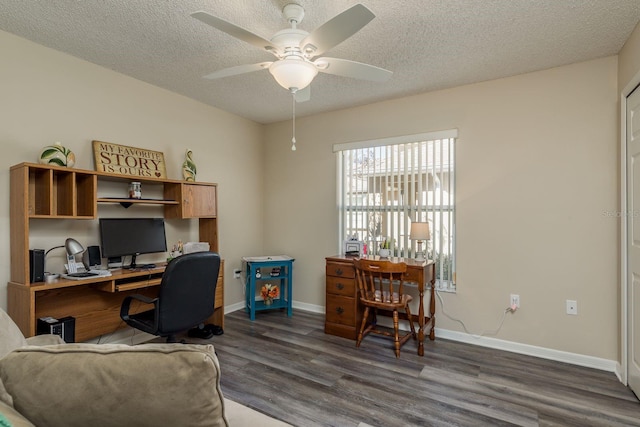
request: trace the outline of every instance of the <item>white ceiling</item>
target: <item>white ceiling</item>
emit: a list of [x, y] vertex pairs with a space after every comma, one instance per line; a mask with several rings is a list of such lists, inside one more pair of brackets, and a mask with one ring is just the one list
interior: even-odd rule
[[[311, 100], [296, 105], [297, 117], [543, 69], [617, 54], [640, 19], [640, 0], [360, 0], [377, 16], [358, 33], [327, 52], [327, 56], [363, 62], [394, 71], [393, 77], [387, 83], [375, 83], [320, 73], [311, 84]], [[310, 32], [359, 1], [348, 0], [0, 0], [0, 29], [52, 48], [261, 123], [270, 123], [289, 119], [291, 115], [291, 97], [266, 70], [217, 80], [205, 80], [203, 76], [219, 69], [239, 65], [273, 60], [273, 56], [192, 18], [191, 13], [201, 9], [268, 39], [278, 30], [289, 27], [280, 11], [285, 4], [295, 2], [305, 7], [305, 20], [297, 27]]]

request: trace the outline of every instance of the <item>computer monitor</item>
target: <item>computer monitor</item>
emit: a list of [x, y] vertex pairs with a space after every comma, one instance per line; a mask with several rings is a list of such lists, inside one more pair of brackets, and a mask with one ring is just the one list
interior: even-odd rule
[[132, 256], [129, 268], [136, 268], [136, 255], [143, 254], [165, 252], [167, 251], [165, 227], [163, 218], [99, 218], [99, 224], [103, 257], [121, 257]]

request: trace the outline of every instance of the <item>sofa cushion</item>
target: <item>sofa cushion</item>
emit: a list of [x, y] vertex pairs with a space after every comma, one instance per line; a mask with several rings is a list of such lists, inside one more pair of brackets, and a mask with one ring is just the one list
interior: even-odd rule
[[[11, 427], [33, 427], [35, 426], [13, 408], [0, 400], [0, 416], [2, 414]], [[3, 426], [7, 424], [0, 423], [0, 426]]]
[[16, 349], [27, 345], [27, 342], [23, 334], [17, 326], [4, 310], [0, 309], [0, 359], [12, 351]]
[[266, 415], [262, 413], [241, 404], [225, 398], [225, 413], [231, 426], [245, 426], [268, 427], [291, 427], [291, 425]]
[[27, 345], [36, 346], [55, 345], [59, 344], [63, 344], [66, 342], [59, 335], [51, 334], [44, 334], [40, 335], [36, 335], [31, 337], [26, 338]]
[[13, 407], [37, 426], [58, 427], [89, 426], [100, 420], [99, 426], [143, 426], [176, 425], [228, 427], [220, 384], [220, 371], [218, 361], [212, 345], [146, 344], [131, 346], [116, 344], [66, 344], [44, 347], [27, 346], [16, 350], [0, 360], [0, 377], [13, 400]]

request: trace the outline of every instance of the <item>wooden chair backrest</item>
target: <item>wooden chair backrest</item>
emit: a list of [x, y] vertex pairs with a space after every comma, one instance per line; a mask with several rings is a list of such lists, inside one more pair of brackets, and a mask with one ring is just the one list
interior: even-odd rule
[[359, 259], [354, 262], [356, 273], [356, 280], [358, 285], [360, 298], [363, 303], [372, 303], [378, 305], [386, 303], [393, 304], [394, 298], [391, 296], [397, 295], [400, 302], [402, 300], [403, 290], [403, 276], [407, 269], [406, 263], [395, 263], [388, 261], [382, 261], [363, 259]]

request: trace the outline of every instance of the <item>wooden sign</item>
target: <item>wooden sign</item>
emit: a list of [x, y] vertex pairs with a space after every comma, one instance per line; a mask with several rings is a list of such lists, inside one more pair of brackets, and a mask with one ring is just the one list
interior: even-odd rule
[[166, 171], [163, 153], [139, 148], [131, 147], [105, 142], [93, 140], [93, 147], [96, 171], [141, 178], [161, 178], [166, 179]]

